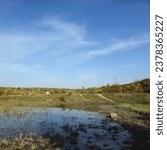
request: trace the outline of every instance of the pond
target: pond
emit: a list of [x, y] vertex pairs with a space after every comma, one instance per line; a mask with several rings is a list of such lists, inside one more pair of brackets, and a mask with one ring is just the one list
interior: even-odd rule
[[32, 132], [40, 136], [48, 138], [51, 142], [56, 141], [62, 149], [78, 149], [82, 150], [91, 149], [102, 149], [115, 150], [128, 149], [132, 146], [130, 144], [131, 137], [130, 133], [121, 126], [121, 124], [106, 118], [106, 115], [94, 112], [75, 110], [65, 109], [65, 110], [58, 108], [26, 108], [18, 107], [10, 110], [10, 112], [6, 114], [1, 109], [0, 114], [0, 138], [7, 137], [13, 137], [17, 135], [15, 134], [22, 133], [24, 136], [28, 133]]

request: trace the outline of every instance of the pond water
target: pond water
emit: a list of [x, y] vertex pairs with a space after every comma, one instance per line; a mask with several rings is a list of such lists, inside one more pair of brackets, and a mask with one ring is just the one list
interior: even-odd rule
[[24, 136], [25, 135], [30, 132], [36, 133], [36, 134], [50, 139], [51, 142], [57, 141], [62, 149], [78, 149], [82, 150], [91, 149], [102, 149], [115, 150], [128, 149], [132, 146], [128, 144], [131, 137], [128, 131], [127, 131], [118, 123], [106, 118], [106, 116], [102, 114], [93, 112], [67, 109], [63, 110], [58, 108], [24, 108], [18, 107], [10, 111], [14, 113], [5, 114], [0, 110], [0, 137], [13, 137], [17, 134], [22, 132]]

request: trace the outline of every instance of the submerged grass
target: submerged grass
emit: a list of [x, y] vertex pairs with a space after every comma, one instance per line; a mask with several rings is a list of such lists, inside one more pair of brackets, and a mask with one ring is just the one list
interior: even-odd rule
[[52, 147], [53, 146], [49, 144], [49, 140], [45, 138], [36, 136], [34, 133], [30, 133], [25, 136], [22, 135], [24, 134], [20, 134], [13, 138], [0, 138], [0, 150], [18, 150], [29, 149], [34, 150], [47, 149], [51, 149]]

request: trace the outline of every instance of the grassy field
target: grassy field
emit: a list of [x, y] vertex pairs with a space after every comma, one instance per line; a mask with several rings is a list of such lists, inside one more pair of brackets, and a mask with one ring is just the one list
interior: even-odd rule
[[[100, 94], [80, 93], [75, 92], [70, 95], [66, 94], [62, 94], [42, 95], [36, 95], [26, 96], [28, 95], [19, 96], [15, 95], [11, 96], [0, 96], [0, 105], [4, 107], [7, 106], [16, 106], [35, 107], [62, 107], [63, 105], [67, 106], [67, 108], [75, 107], [79, 109], [86, 109], [86, 105], [103, 105], [107, 104], [108, 105], [124, 107], [129, 108], [136, 110], [138, 110], [144, 112], [149, 112], [149, 99], [150, 95], [146, 93], [134, 93], [128, 94], [130, 93], [119, 94], [121, 93], [113, 94], [107, 94], [109, 93]], [[105, 110], [101, 110], [104, 111], [105, 113]]]
[[[117, 113], [119, 116], [119, 120], [125, 122], [129, 124], [134, 124], [146, 126], [150, 126], [144, 121], [146, 120], [139, 119], [139, 115], [143, 114], [149, 116], [150, 108], [150, 93], [149, 95], [150, 79], [144, 79], [144, 80], [122, 85], [109, 85], [100, 87], [76, 89], [72, 89], [40, 88], [11, 88], [13, 87], [5, 88], [0, 88], [0, 106], [5, 113], [10, 113], [10, 108], [18, 106], [25, 107], [41, 107], [45, 108], [50, 107], [56, 107], [64, 109], [68, 108], [71, 109], [75, 109], [92, 111], [109, 114], [112, 113]], [[148, 119], [147, 123], [150, 120]]]
[[[0, 111], [8, 115], [12, 115], [21, 116], [25, 113], [18, 110], [20, 109], [11, 109], [17, 107], [26, 107], [26, 109], [30, 109], [35, 107], [50, 108], [73, 109], [98, 112], [106, 115], [108, 119], [112, 119], [110, 115], [112, 113], [117, 114], [118, 117], [116, 121], [121, 123], [123, 127], [129, 131], [133, 137], [133, 149], [144, 149], [149, 147], [149, 139], [150, 115], [149, 117], [150, 109], [150, 102], [149, 85], [148, 80], [144, 80], [141, 82], [136, 82], [131, 84], [121, 85], [117, 85], [92, 88], [84, 89], [66, 89], [32, 88], [0, 88]], [[0, 140], [0, 147], [4, 149], [2, 146], [11, 148], [12, 144], [14, 146], [13, 149], [17, 147], [24, 147], [26, 143], [28, 143], [29, 148], [33, 149], [37, 146], [41, 148], [45, 147], [49, 148], [50, 145], [48, 139], [38, 137], [41, 140], [36, 141], [36, 137], [34, 134], [30, 134], [25, 137], [18, 136], [11, 140], [4, 138]], [[27, 142], [29, 139], [31, 139], [31, 142]], [[6, 143], [6, 145], [3, 144]]]
[[[26, 107], [45, 107], [43, 108], [52, 107], [56, 107], [64, 109], [68, 108], [71, 109], [75, 109], [93, 111], [108, 114], [112, 113], [116, 113], [120, 115], [120, 120], [124, 121], [128, 121], [128, 119], [130, 123], [134, 123], [136, 122], [133, 115], [137, 113], [149, 113], [150, 109], [150, 105], [149, 100], [150, 95], [147, 93], [117, 93], [113, 94], [109, 93], [94, 94], [88, 93], [82, 93], [75, 91], [68, 93], [61, 93], [45, 95], [21, 95], [23, 96], [16, 95], [4, 96], [0, 96], [0, 105], [3, 111], [7, 113], [12, 113], [14, 112], [10, 112], [12, 106], [13, 107], [17, 106]], [[127, 120], [127, 116], [129, 116], [128, 118]], [[141, 123], [144, 124], [144, 122]]]

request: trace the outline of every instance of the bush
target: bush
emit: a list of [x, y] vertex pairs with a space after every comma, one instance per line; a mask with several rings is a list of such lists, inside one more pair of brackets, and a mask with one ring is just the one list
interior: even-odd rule
[[65, 97], [66, 96], [60, 96], [59, 99], [61, 102], [66, 102]]
[[72, 94], [71, 90], [69, 93], [68, 91], [68, 96], [71, 96]]
[[97, 88], [95, 89], [95, 93], [100, 94], [104, 91], [101, 90], [103, 89]]

